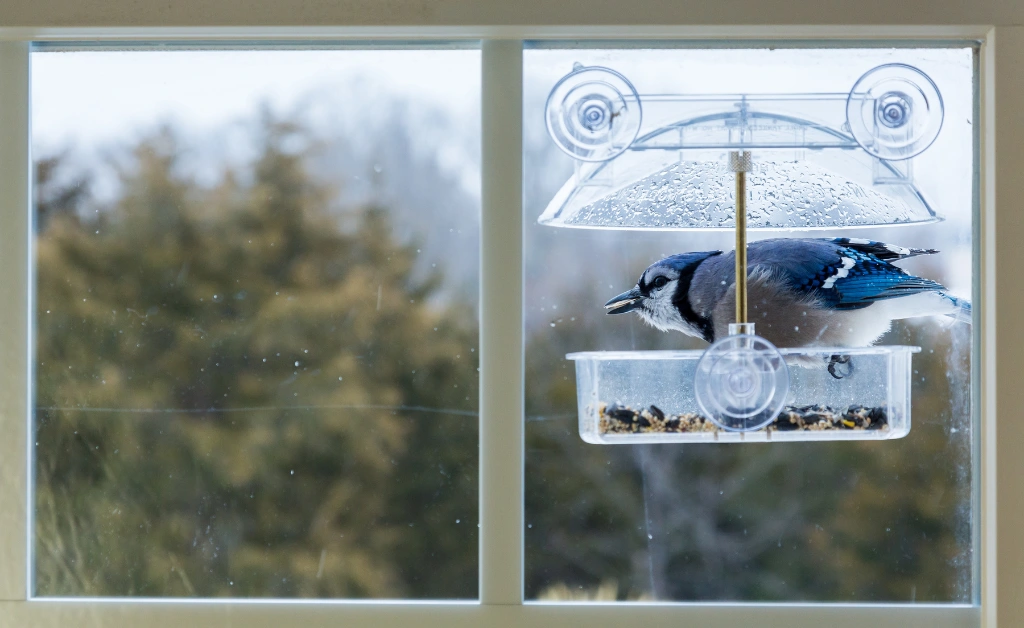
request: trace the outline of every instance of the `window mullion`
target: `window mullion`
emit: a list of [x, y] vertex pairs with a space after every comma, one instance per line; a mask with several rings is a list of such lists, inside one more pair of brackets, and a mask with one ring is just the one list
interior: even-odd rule
[[31, 242], [29, 204], [30, 193], [29, 150], [29, 44], [25, 42], [0, 42], [0, 254], [4, 271], [0, 275], [0, 355], [0, 431], [0, 545], [0, 600], [23, 600], [27, 598], [28, 508], [28, 363], [31, 347], [29, 343], [29, 259]]
[[483, 604], [522, 604], [523, 594], [523, 445], [522, 252], [522, 46], [519, 40], [486, 40], [482, 46], [482, 172], [480, 390], [480, 598]]

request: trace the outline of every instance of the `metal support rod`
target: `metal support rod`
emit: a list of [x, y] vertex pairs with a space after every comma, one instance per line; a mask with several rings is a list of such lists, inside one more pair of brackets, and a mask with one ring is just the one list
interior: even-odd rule
[[731, 151], [729, 162], [730, 170], [735, 173], [736, 195], [735, 193], [736, 215], [735, 237], [736, 235], [735, 255], [735, 321], [739, 324], [747, 324], [747, 264], [746, 211], [746, 174], [751, 168], [751, 153], [747, 151]]

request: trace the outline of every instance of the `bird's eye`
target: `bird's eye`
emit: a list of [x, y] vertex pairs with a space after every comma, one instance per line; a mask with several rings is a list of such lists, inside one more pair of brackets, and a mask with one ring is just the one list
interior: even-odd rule
[[668, 279], [664, 276], [657, 276], [652, 282], [653, 287], [658, 288], [662, 288], [668, 283]]

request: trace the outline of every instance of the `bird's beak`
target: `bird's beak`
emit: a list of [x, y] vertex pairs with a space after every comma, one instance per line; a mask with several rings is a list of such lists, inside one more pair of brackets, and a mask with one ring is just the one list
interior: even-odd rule
[[629, 312], [639, 307], [645, 297], [640, 291], [639, 287], [635, 286], [634, 288], [615, 297], [608, 301], [605, 305], [607, 314], [619, 314]]

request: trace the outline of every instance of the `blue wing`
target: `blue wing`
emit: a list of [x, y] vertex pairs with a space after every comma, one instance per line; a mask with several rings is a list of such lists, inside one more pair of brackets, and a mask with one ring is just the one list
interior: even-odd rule
[[884, 261], [892, 261], [920, 255], [939, 253], [934, 249], [919, 249], [903, 247], [871, 240], [851, 238], [835, 238], [829, 241], [840, 247], [849, 248], [870, 255]]
[[816, 299], [824, 306], [842, 310], [859, 309], [879, 301], [925, 292], [942, 290], [943, 286], [933, 281], [908, 274], [887, 261], [936, 252], [929, 249], [909, 249], [872, 241], [843, 238], [830, 239], [788, 239], [768, 240], [752, 243], [748, 251], [751, 264], [767, 267], [793, 291]]

